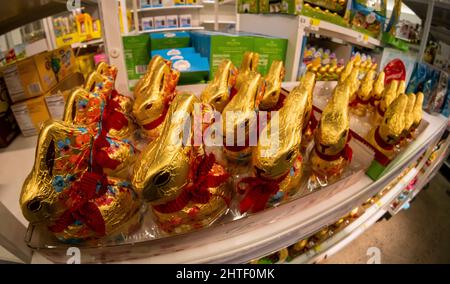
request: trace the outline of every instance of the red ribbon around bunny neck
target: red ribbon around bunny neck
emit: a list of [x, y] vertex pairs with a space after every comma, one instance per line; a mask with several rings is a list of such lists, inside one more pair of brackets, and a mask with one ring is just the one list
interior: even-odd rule
[[[208, 189], [220, 186], [222, 184], [227, 180], [229, 176], [226, 172], [219, 175], [215, 175], [210, 172], [216, 162], [215, 157], [212, 153], [199, 158], [194, 163], [192, 172], [193, 176], [193, 181], [183, 189], [179, 195], [174, 199], [164, 204], [152, 206], [155, 210], [161, 213], [171, 213], [179, 211], [185, 207], [190, 201], [197, 203], [205, 204], [208, 203], [213, 195]], [[226, 204], [230, 201], [223, 196], [219, 196], [225, 199]]]
[[347, 141], [344, 147], [341, 151], [336, 154], [332, 155], [325, 154], [320, 152], [317, 148], [318, 147], [314, 147], [315, 152], [320, 159], [327, 161], [334, 161], [342, 157], [346, 160], [350, 162], [351, 162], [353, 153], [351, 148], [348, 144], [351, 138], [351, 134], [348, 134]]
[[104, 236], [106, 232], [105, 222], [97, 205], [93, 202], [95, 198], [99, 197], [106, 193], [108, 181], [107, 180], [106, 175], [103, 175], [91, 172], [85, 172], [78, 181], [77, 181], [64, 193], [60, 197], [68, 208], [49, 229], [53, 232], [61, 232], [76, 221], [80, 221], [82, 222], [100, 236]]
[[[280, 177], [276, 179], [271, 179], [261, 176], [257, 170], [256, 176], [243, 178], [237, 185], [237, 191], [247, 191], [245, 196], [240, 203], [240, 212], [243, 213], [250, 211], [254, 213], [262, 210], [265, 208], [269, 198], [278, 192], [280, 188], [279, 186], [282, 181], [286, 178], [289, 172], [285, 173]], [[243, 185], [247, 185], [244, 187]]]

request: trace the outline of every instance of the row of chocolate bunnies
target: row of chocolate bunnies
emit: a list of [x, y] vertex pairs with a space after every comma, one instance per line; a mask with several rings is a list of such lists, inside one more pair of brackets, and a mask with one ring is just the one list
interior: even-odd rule
[[[314, 175], [337, 179], [352, 158], [349, 145], [349, 107], [361, 115], [372, 108], [376, 109], [374, 127], [368, 138], [375, 146], [389, 155], [398, 142], [412, 133], [421, 120], [423, 94], [404, 94], [404, 82], [393, 81], [384, 88], [384, 74], [368, 71], [361, 83], [358, 78], [358, 59], [349, 61], [319, 121], [315, 119], [312, 103], [316, 76], [312, 73], [306, 73], [299, 84], [286, 96], [281, 90], [284, 73], [283, 62], [275, 61], [264, 78], [256, 72], [259, 54], [247, 52], [239, 70], [228, 60], [223, 61], [214, 78], [206, 87], [199, 98], [191, 93], [177, 93], [176, 89], [179, 73], [170, 67], [172, 63], [156, 56], [149, 63], [147, 72], [134, 88], [134, 99], [120, 94], [113, 88], [117, 72], [116, 68], [103, 63], [89, 77], [85, 85], [74, 90], [67, 100], [63, 121], [47, 121], [40, 130], [33, 169], [23, 184], [20, 203], [24, 215], [32, 224], [43, 224], [61, 241], [94, 239], [121, 233], [128, 234], [139, 228], [142, 217], [140, 211], [143, 202], [150, 205], [157, 225], [166, 233], [178, 233], [209, 225], [227, 212], [232, 200], [238, 200], [241, 213], [261, 211], [275, 200], [287, 198], [289, 191], [298, 189], [302, 174], [302, 152], [313, 139], [316, 144], [309, 155]], [[223, 125], [227, 125], [227, 113], [238, 110], [243, 114], [232, 121], [233, 129], [243, 124], [248, 137], [251, 127], [250, 119], [246, 114], [256, 110], [278, 111], [279, 129], [278, 148], [269, 155], [263, 154], [277, 141], [266, 141], [251, 147], [247, 138], [242, 146], [222, 146], [225, 163], [221, 161], [201, 143], [184, 143], [198, 138], [193, 127], [188, 127], [180, 140], [180, 129], [185, 129], [186, 120], [179, 119], [174, 115], [181, 110], [195, 120], [194, 114], [197, 103], [204, 118], [214, 111], [223, 113]], [[230, 181], [235, 164], [247, 164], [248, 175], [236, 182]], [[200, 133], [204, 133], [215, 121], [202, 119]], [[230, 134], [226, 130], [220, 139], [226, 140]], [[267, 123], [262, 131], [270, 130], [271, 124]]]

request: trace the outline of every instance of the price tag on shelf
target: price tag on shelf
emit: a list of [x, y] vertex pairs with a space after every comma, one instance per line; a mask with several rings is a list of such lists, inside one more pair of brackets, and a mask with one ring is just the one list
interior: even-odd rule
[[381, 208], [382, 204], [380, 200], [379, 200], [376, 202], [376, 206], [379, 208]]
[[359, 42], [368, 43], [369, 38], [368, 35], [367, 35], [360, 33], [359, 33], [357, 37], [357, 41]]
[[321, 250], [321, 246], [320, 245], [316, 245], [314, 248], [315, 253], [316, 252], [320, 252]]
[[311, 18], [310, 21], [310, 29], [314, 31], [315, 31], [319, 30], [320, 20], [318, 19]]

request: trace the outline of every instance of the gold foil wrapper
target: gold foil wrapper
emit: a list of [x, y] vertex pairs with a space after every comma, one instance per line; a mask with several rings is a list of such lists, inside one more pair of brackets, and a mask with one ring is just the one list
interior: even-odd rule
[[[243, 145], [248, 146], [248, 142], [250, 135], [250, 131], [253, 131], [257, 129], [257, 121], [255, 111], [258, 105], [257, 103], [257, 99], [263, 91], [261, 75], [255, 72], [250, 72], [247, 77], [247, 80], [243, 83], [238, 92], [231, 100], [225, 108], [223, 112], [224, 150], [224, 152], [227, 158], [232, 161], [248, 161], [251, 156], [252, 151], [251, 147], [245, 147], [244, 149], [232, 150], [227, 146], [239, 146]], [[245, 133], [244, 137], [245, 141], [238, 140], [236, 134], [239, 127], [244, 129]], [[232, 136], [234, 141], [233, 145], [228, 145], [227, 140]]]
[[[187, 132], [183, 132], [189, 120], [179, 114], [189, 114], [194, 120], [198, 118], [202, 111], [199, 99], [194, 94], [184, 93], [176, 96], [171, 105], [164, 123], [162, 134], [145, 148], [138, 157], [133, 169], [132, 184], [142, 198], [153, 206], [160, 206], [178, 199], [183, 192], [193, 181], [195, 173], [192, 172], [195, 162], [205, 157], [205, 153], [202, 145], [192, 145], [195, 140], [195, 135], [194, 127], [190, 127]], [[200, 203], [191, 200], [181, 209], [171, 213], [162, 213], [154, 209], [154, 213], [158, 223], [163, 230], [170, 233], [177, 233], [208, 225], [225, 213], [228, 207], [226, 200], [230, 198], [231, 192], [225, 182], [216, 187], [208, 189], [212, 197], [205, 203]], [[213, 176], [225, 173], [225, 168], [215, 163], [208, 174]]]
[[377, 135], [376, 131], [385, 144], [392, 145], [396, 145], [400, 140], [403, 131], [405, 126], [405, 118], [404, 114], [406, 107], [408, 103], [408, 98], [406, 94], [401, 94], [391, 103], [386, 112], [380, 124], [373, 127], [368, 135], [368, 141], [379, 150], [389, 158], [393, 158], [395, 153], [393, 147], [390, 148], [384, 147], [378, 143], [375, 137]]
[[385, 74], [383, 71], [379, 73], [375, 82], [374, 83], [372, 90], [371, 97], [373, 97], [374, 100], [381, 100], [383, 95], [384, 87]]
[[259, 105], [259, 109], [264, 111], [265, 110], [269, 110], [276, 106], [279, 100], [280, 96], [281, 88], [281, 84], [284, 78], [285, 72], [284, 66], [282, 61], [275, 60], [273, 61], [267, 74], [264, 79], [265, 84], [265, 88]]
[[[262, 134], [257, 146], [254, 150], [253, 159], [253, 165], [263, 177], [270, 179], [276, 179], [286, 174], [293, 167], [294, 163], [300, 155], [300, 151], [303, 123], [309, 119], [306, 115], [310, 90], [304, 85], [299, 85], [292, 90], [285, 100], [285, 104], [278, 112], [278, 117], [271, 117], [271, 120], [278, 119], [278, 125], [274, 124], [278, 129], [272, 129], [272, 122], [268, 122], [267, 126], [262, 130]], [[274, 132], [278, 132], [278, 138], [269, 136]]]
[[317, 153], [318, 152], [326, 156], [331, 156], [339, 154], [343, 150], [346, 145], [349, 132], [349, 108], [350, 82], [346, 81], [345, 83], [337, 85], [334, 91], [331, 99], [323, 110], [319, 125], [315, 133], [315, 145], [310, 155], [312, 167], [314, 174], [320, 177], [327, 177], [329, 181], [339, 177], [349, 162], [342, 156], [329, 160], [322, 159]]
[[235, 88], [239, 91], [241, 87], [247, 79], [247, 75], [248, 76], [250, 72], [256, 72], [259, 61], [259, 54], [254, 52], [245, 52], [242, 60], [241, 64], [236, 81], [236, 83]]
[[418, 92], [416, 95], [415, 106], [414, 104], [413, 113], [413, 119], [414, 121], [412, 127], [414, 129], [418, 127], [422, 119], [423, 112], [422, 107], [424, 98], [424, 94], [422, 92]]
[[225, 107], [231, 99], [231, 91], [235, 85], [238, 72], [236, 68], [230, 60], [223, 60], [216, 72], [214, 78], [203, 91], [201, 94], [201, 98], [203, 102], [212, 105], [217, 112], [222, 112]]
[[390, 104], [394, 101], [397, 96], [397, 93], [399, 81], [395, 80], [392, 80], [385, 90], [383, 97], [380, 102], [379, 108], [385, 113]]
[[405, 118], [405, 127], [403, 131], [403, 136], [406, 137], [410, 131], [411, 128], [414, 122], [414, 108], [416, 99], [416, 95], [411, 93], [407, 95], [408, 99], [408, 102], [404, 112]]
[[[142, 128], [143, 132], [147, 134], [148, 137], [153, 138], [157, 137], [162, 129], [161, 125], [168, 110], [169, 105], [175, 94], [175, 88], [179, 78], [179, 72], [171, 69], [170, 62], [167, 62], [158, 56], [154, 56], [148, 66], [148, 71], [137, 84], [134, 90], [135, 99], [132, 112], [137, 122]], [[159, 125], [151, 125], [159, 121]]]

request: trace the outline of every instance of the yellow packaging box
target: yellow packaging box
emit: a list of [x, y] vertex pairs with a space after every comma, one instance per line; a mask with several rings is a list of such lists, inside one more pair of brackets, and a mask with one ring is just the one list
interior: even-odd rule
[[11, 101], [16, 102], [42, 95], [53, 87], [56, 83], [56, 77], [53, 71], [51, 62], [52, 56], [52, 52], [43, 52], [26, 59], [17, 62], [5, 68], [3, 72], [6, 85], [8, 89]]
[[64, 46], [53, 51], [53, 59], [56, 66], [56, 75], [58, 82], [63, 80], [70, 75], [76, 72], [78, 68], [76, 62], [75, 56], [73, 50], [70, 46]]
[[76, 88], [82, 86], [84, 83], [84, 76], [80, 73], [77, 72], [70, 75], [60, 82], [46, 94], [44, 98], [47, 108], [52, 119], [58, 120], [62, 120], [64, 112], [65, 107], [65, 103], [69, 94]]
[[47, 120], [50, 119], [50, 115], [47, 109], [45, 101], [43, 96], [30, 99], [15, 104], [11, 106], [15, 118], [24, 136], [29, 136], [38, 135], [41, 124]]

